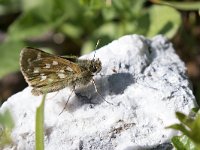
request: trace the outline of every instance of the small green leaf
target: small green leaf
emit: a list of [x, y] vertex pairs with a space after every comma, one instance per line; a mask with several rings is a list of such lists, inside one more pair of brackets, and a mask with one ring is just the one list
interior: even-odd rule
[[9, 73], [16, 71], [19, 69], [19, 61], [20, 53], [21, 49], [26, 45], [24, 43], [16, 41], [17, 42], [6, 42], [1, 44], [0, 47], [0, 78], [4, 76]]
[[68, 23], [64, 24], [60, 27], [61, 32], [67, 35], [67, 36], [72, 38], [72, 39], [76, 38], [75, 39], [80, 37], [83, 33], [83, 31], [81, 27], [79, 26], [78, 26]]
[[182, 135], [183, 136], [174, 136], [171, 141], [172, 141], [172, 142], [174, 146], [177, 150], [199, 150], [191, 140], [186, 136]]
[[[168, 127], [169, 128], [170, 128], [181, 131], [183, 134], [183, 135], [187, 136], [188, 139], [186, 140], [188, 141], [189, 138], [189, 144], [191, 144], [191, 140], [194, 144], [191, 145], [195, 145], [195, 148], [200, 149], [200, 115], [198, 112], [195, 117], [196, 118], [192, 118], [189, 116], [187, 116], [179, 112], [176, 113], [176, 114], [179, 120], [180, 122], [181, 120], [181, 124], [175, 124]], [[174, 139], [179, 141], [176, 143], [180, 142], [183, 142], [184, 144], [183, 139], [185, 139], [185, 137], [182, 139], [176, 138]], [[178, 145], [177, 143], [176, 145]], [[185, 144], [184, 146], [186, 146]]]
[[14, 122], [12, 117], [9, 111], [7, 109], [4, 113], [0, 114], [0, 149], [4, 149], [2, 148], [5, 147], [7, 145], [13, 144], [12, 143], [11, 132], [14, 127]]
[[95, 45], [92, 41], [89, 41], [85, 42], [82, 48], [81, 53], [82, 55], [85, 54], [89, 53], [94, 49]]
[[72, 18], [78, 15], [77, 11], [80, 8], [76, 1], [71, 1], [69, 2], [61, 0], [44, 0], [39, 3], [35, 4], [35, 6], [27, 9], [27, 10], [22, 13], [20, 17], [18, 17], [16, 21], [9, 27], [8, 35], [8, 39], [11, 40], [26, 40], [32, 37], [40, 36], [45, 33], [46, 33], [51, 30], [55, 30], [56, 29], [65, 22], [68, 18], [72, 17]]
[[194, 120], [191, 118], [180, 112], [176, 112], [176, 116], [179, 120], [179, 121], [191, 129], [193, 125]]
[[97, 29], [94, 33], [94, 34], [96, 37], [100, 37], [107, 36], [112, 39], [118, 37], [119, 33], [119, 31], [117, 30], [119, 26], [118, 25], [117, 23], [109, 22], [107, 23], [105, 23]]
[[9, 110], [7, 110], [2, 114], [0, 114], [0, 124], [5, 127], [9, 129], [9, 130], [13, 130], [12, 129], [14, 126], [14, 122], [12, 118], [11, 113], [10, 114]]
[[168, 128], [169, 128], [181, 131], [182, 132], [186, 135], [188, 136], [191, 134], [189, 132], [183, 124], [174, 124], [167, 127]]
[[193, 122], [192, 130], [191, 137], [194, 141], [196, 143], [200, 145], [200, 114], [197, 114], [195, 120]]
[[0, 0], [0, 15], [2, 15], [2, 16], [6, 14], [10, 14], [18, 12], [21, 10], [20, 0]]
[[[124, 15], [132, 16], [141, 14], [143, 12], [141, 11], [143, 6], [145, 5], [143, 4], [147, 1], [143, 0], [126, 0], [125, 2], [120, 0], [115, 0], [114, 2], [113, 0], [112, 6], [115, 7], [116, 10], [119, 14], [119, 16]], [[121, 13], [122, 12], [124, 13]]]
[[156, 5], [152, 6], [149, 13], [150, 21], [150, 25], [149, 30], [147, 34], [147, 36], [151, 36], [150, 37], [157, 35], [155, 34], [163, 34], [169, 38], [171, 38], [175, 35], [178, 30], [179, 27], [181, 23], [181, 17], [179, 12], [173, 8], [166, 6], [161, 6]]
[[154, 2], [158, 4], [167, 5], [171, 7], [173, 7], [177, 9], [190, 11], [192, 10], [196, 11], [200, 10], [200, 2], [196, 1], [191, 2], [187, 1], [180, 1], [182, 2], [175, 1], [177, 2], [171, 1], [164, 1], [152, 0], [152, 2]]
[[39, 36], [46, 33], [52, 29], [53, 29], [59, 25], [64, 21], [66, 17], [63, 15], [59, 16], [58, 18], [51, 22], [50, 18], [46, 18], [43, 14], [43, 16], [36, 13], [34, 13], [40, 11], [36, 9], [33, 10], [23, 14], [9, 27], [8, 35], [8, 39], [9, 41], [24, 40], [33, 37]]
[[106, 0], [79, 0], [81, 4], [88, 5], [90, 8], [95, 9], [100, 9], [106, 6], [107, 2], [106, 4]]
[[31, 0], [22, 0], [23, 11], [29, 11], [35, 8], [36, 7], [40, 6], [41, 4], [42, 6], [45, 1], [43, 0], [44, 1], [38, 0], [33, 0], [35, 1]]

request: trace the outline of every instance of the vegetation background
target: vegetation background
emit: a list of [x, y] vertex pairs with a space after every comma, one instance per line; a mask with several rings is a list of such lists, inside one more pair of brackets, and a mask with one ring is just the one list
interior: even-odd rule
[[[101, 39], [99, 47], [103, 46], [116, 39], [124, 35], [131, 34], [140, 34], [150, 38], [158, 34], [162, 34], [168, 38], [173, 43], [176, 50], [181, 59], [185, 62], [188, 69], [188, 75], [193, 84], [193, 90], [198, 103], [200, 103], [200, 2], [187, 0], [166, 1], [156, 0], [68, 0], [0, 0], [0, 103], [2, 103], [9, 97], [15, 93], [24, 89], [27, 85], [19, 69], [19, 54], [21, 49], [26, 46], [41, 48], [52, 53], [60, 55], [81, 55], [89, 52], [94, 49], [98, 40]], [[187, 116], [177, 116], [184, 125], [185, 122], [182, 119]], [[172, 126], [175, 128], [178, 126]]]

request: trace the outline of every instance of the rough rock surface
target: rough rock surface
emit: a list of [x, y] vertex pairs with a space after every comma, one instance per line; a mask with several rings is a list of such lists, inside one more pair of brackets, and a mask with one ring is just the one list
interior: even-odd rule
[[[102, 63], [102, 71], [94, 77], [99, 93], [108, 101], [113, 104], [106, 103], [96, 92], [92, 83], [85, 87], [77, 89], [71, 98], [65, 111], [60, 116], [59, 114], [63, 108], [70, 92], [70, 88], [66, 88], [57, 92], [48, 94], [45, 104], [45, 150], [74, 150], [78, 149], [83, 150], [118, 150], [161, 149], [172, 148], [169, 141], [171, 136], [178, 133], [164, 127], [177, 122], [175, 115], [175, 111], [179, 111], [187, 113], [196, 105], [195, 101], [186, 73], [186, 69], [183, 63], [175, 53], [171, 43], [161, 36], [157, 36], [149, 40], [144, 37], [136, 35], [129, 35], [120, 38], [105, 46], [96, 51], [96, 58], [100, 59]], [[24, 90], [12, 96], [4, 103], [0, 109], [1, 112], [9, 108], [14, 118], [16, 126], [12, 133], [14, 145], [4, 149], [34, 150], [35, 114], [36, 108], [40, 103], [43, 98], [31, 95], [31, 88], [29, 87]], [[80, 57], [82, 58], [93, 59], [94, 53]]]

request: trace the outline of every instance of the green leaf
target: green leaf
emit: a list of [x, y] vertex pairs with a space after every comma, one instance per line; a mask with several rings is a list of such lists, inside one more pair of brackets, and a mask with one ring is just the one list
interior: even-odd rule
[[64, 23], [68, 18], [78, 16], [77, 12], [76, 12], [79, 8], [76, 1], [72, 1], [68, 2], [61, 0], [43, 0], [42, 2], [38, 4], [34, 7], [33, 8], [23, 12], [21, 16], [9, 27], [8, 38], [10, 40], [24, 40], [29, 39], [32, 37], [40, 36], [43, 34], [48, 32], [48, 31], [57, 29], [60, 25]]
[[82, 46], [81, 54], [83, 54], [81, 55], [89, 53], [94, 49], [95, 45], [90, 39], [89, 41], [83, 43], [85, 44]]
[[192, 130], [191, 137], [194, 141], [196, 143], [200, 145], [200, 114], [197, 114], [195, 120], [193, 122]]
[[187, 136], [181, 135], [183, 136], [174, 136], [171, 141], [172, 141], [172, 142], [174, 146], [177, 150], [199, 150], [197, 146], [196, 148], [196, 146]]
[[[138, 14], [142, 13], [142, 8], [144, 4], [147, 1], [145, 0], [128, 0], [124, 1], [120, 0], [115, 0], [114, 2], [113, 0], [113, 5], [111, 6], [115, 7], [116, 11], [120, 14], [118, 15], [129, 15], [131, 16], [136, 15], [140, 15]], [[121, 13], [122, 12], [124, 13]]]
[[[188, 137], [187, 142], [189, 138], [189, 140], [190, 140], [194, 143], [195, 147], [196, 148], [200, 149], [200, 115], [198, 112], [195, 117], [196, 118], [192, 118], [189, 116], [187, 116], [179, 112], [176, 113], [176, 114], [178, 118], [181, 123], [182, 124], [175, 124], [168, 127], [169, 128], [170, 128], [181, 131], [183, 134], [184, 135]], [[179, 142], [184, 139], [178, 139], [178, 142]], [[191, 142], [188, 143], [191, 144]], [[177, 141], [177, 138], [175, 138], [176, 139]], [[185, 140], [185, 137], [184, 138]]]
[[37, 108], [36, 113], [36, 121], [35, 132], [36, 136], [35, 134], [36, 147], [36, 150], [44, 150], [44, 109], [46, 94], [44, 94], [42, 100], [42, 101], [39, 107]]
[[2, 114], [0, 114], [0, 124], [4, 127], [8, 128], [9, 130], [13, 130], [12, 129], [14, 126], [14, 122], [12, 118], [11, 113], [10, 114], [9, 110], [7, 110]]
[[12, 117], [9, 111], [7, 109], [4, 113], [0, 114], [0, 149], [4, 149], [2, 148], [7, 145], [12, 144], [11, 132], [14, 127], [14, 122]]
[[100, 37], [107, 36], [112, 39], [118, 37], [119, 35], [119, 30], [117, 30], [119, 26], [118, 25], [118, 24], [111, 22], [107, 22], [109, 23], [105, 23], [101, 26], [93, 33], [96, 37]]
[[170, 128], [181, 131], [182, 132], [186, 135], [188, 136], [191, 134], [189, 132], [183, 124], [174, 124], [169, 126], [166, 128]]
[[11, 72], [16, 71], [19, 69], [19, 57], [21, 49], [25, 46], [24, 43], [16, 41], [14, 42], [6, 42], [1, 44], [0, 47], [0, 78]]
[[107, 4], [106, 1], [107, 0], [79, 0], [81, 4], [83, 4], [88, 6], [93, 9], [100, 9], [108, 5], [105, 4]]
[[191, 118], [180, 112], [176, 112], [176, 116], [179, 120], [179, 121], [191, 129], [193, 125], [194, 120]]
[[150, 21], [150, 25], [149, 30], [147, 34], [147, 36], [151, 37], [156, 35], [157, 34], [163, 34], [169, 38], [172, 38], [176, 33], [181, 23], [181, 18], [180, 13], [173, 8], [166, 6], [161, 6], [155, 5], [153, 6], [152, 6], [149, 12]]
[[2, 15], [14, 13], [19, 12], [21, 9], [20, 1], [22, 0], [0, 0], [0, 15]]
[[79, 26], [74, 25], [69, 23], [67, 23], [63, 24], [60, 28], [60, 31], [65, 34], [69, 37], [71, 37], [73, 39], [79, 38], [83, 33], [83, 31], [81, 27]]
[[40, 6], [41, 4], [42, 6], [45, 1], [43, 0], [20, 0], [22, 1], [23, 11], [29, 11], [35, 8]]
[[163, 1], [153, 0], [151, 1], [159, 4], [166, 5], [167, 5], [171, 7], [173, 7], [177, 9], [188, 11], [195, 10], [193, 11], [197, 11], [200, 10], [200, 2], [196, 1], [191, 2], [187, 1], [176, 2], [172, 1]]

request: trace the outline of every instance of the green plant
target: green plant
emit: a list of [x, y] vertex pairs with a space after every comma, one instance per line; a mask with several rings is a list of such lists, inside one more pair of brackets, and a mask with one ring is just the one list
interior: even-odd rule
[[198, 112], [195, 117], [187, 116], [185, 114], [178, 112], [176, 112], [176, 115], [180, 123], [174, 124], [168, 127], [182, 132], [183, 135], [179, 136], [175, 136], [172, 138], [172, 142], [174, 146], [177, 150], [200, 150], [200, 115]]
[[10, 113], [7, 109], [5, 112], [0, 114], [0, 149], [4, 148], [7, 144], [8, 145], [12, 144], [11, 132], [14, 127], [14, 122]]
[[35, 138], [36, 150], [44, 150], [44, 110], [45, 102], [46, 94], [44, 94], [42, 100], [42, 101], [39, 107], [37, 108], [36, 113], [36, 119], [35, 134]]
[[164, 5], [170, 6], [180, 10], [184, 10], [189, 11], [193, 10], [194, 11], [198, 11], [200, 8], [200, 2], [196, 1], [171, 1], [155, 0], [150, 0], [151, 2]]

